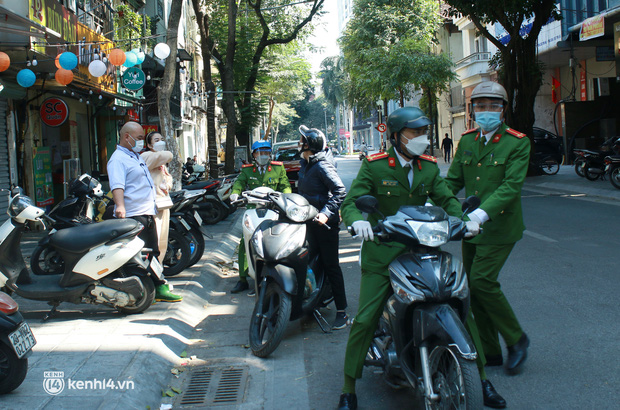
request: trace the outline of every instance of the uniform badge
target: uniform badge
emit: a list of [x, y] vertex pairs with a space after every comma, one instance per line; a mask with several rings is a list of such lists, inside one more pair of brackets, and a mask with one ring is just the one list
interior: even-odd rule
[[395, 167], [395, 158], [391, 157], [388, 160], [388, 165], [391, 167]]
[[398, 182], [394, 180], [382, 180], [382, 186], [398, 186]]
[[268, 171], [270, 172], [272, 169], [270, 165], [267, 170]]
[[501, 135], [502, 134], [499, 134], [495, 135], [493, 139], [493, 143], [496, 143], [500, 141]]

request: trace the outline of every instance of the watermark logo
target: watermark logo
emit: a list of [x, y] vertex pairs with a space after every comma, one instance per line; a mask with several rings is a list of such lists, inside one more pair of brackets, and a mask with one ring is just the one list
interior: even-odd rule
[[63, 391], [65, 387], [64, 372], [60, 371], [45, 371], [44, 376], [43, 387], [46, 392], [51, 395], [58, 395]]

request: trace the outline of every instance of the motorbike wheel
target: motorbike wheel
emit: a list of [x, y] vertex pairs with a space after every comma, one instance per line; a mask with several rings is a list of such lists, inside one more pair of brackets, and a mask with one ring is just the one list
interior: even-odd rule
[[60, 255], [53, 249], [48, 246], [42, 246], [38, 245], [31, 254], [30, 261], [32, 272], [36, 275], [44, 275], [63, 274], [65, 265], [64, 261]]
[[169, 232], [168, 246], [166, 252], [163, 262], [164, 269], [163, 270], [163, 274], [167, 277], [174, 276], [178, 274], [188, 267], [191, 256], [191, 251], [190, 244], [187, 238], [184, 237], [182, 233], [174, 229], [170, 229]]
[[266, 289], [262, 306], [259, 306], [260, 297], [258, 298], [253, 311], [251, 319], [249, 332], [250, 346], [253, 354], [258, 357], [265, 358], [274, 351], [279, 345], [283, 337], [285, 329], [291, 315], [292, 303], [291, 297], [275, 282], [270, 282]]
[[137, 300], [134, 306], [116, 307], [119, 312], [126, 314], [134, 314], [143, 312], [147, 309], [154, 303], [155, 299], [155, 286], [151, 277], [140, 274], [132, 273], [132, 269], [141, 269], [136, 267], [132, 267], [131, 269], [125, 268], [125, 277], [132, 276], [137, 276], [140, 280], [145, 289], [145, 292], [140, 300]]
[[28, 368], [28, 360], [25, 358], [18, 358], [12, 348], [4, 343], [0, 343], [0, 394], [5, 394], [11, 392], [21, 385], [26, 376]]
[[589, 167], [587, 163], [584, 169], [584, 174], [585, 178], [591, 181], [594, 181], [600, 178], [602, 174], [599, 174], [591, 173], [588, 171]]
[[190, 243], [191, 256], [189, 260], [188, 267], [190, 267], [197, 263], [202, 257], [204, 253], [205, 247], [205, 240], [201, 232], [197, 229], [192, 229], [191, 231], [187, 232], [185, 236]]
[[612, 168], [609, 173], [611, 183], [615, 188], [620, 189], [620, 166], [615, 166], [617, 167]]
[[582, 167], [583, 167], [585, 161], [583, 158], [579, 158], [574, 161], [575, 171], [578, 176], [583, 177], [585, 176], [584, 172]]
[[548, 156], [543, 159], [539, 165], [540, 168], [544, 174], [549, 175], [553, 175], [558, 173], [560, 168], [559, 164], [556, 159], [550, 156]]
[[462, 409], [471, 410], [483, 408], [483, 401], [482, 388], [478, 369], [475, 360], [467, 360], [461, 357], [459, 353], [453, 349], [446, 346], [438, 346], [434, 348], [429, 356], [429, 368], [433, 386], [433, 392], [439, 396], [438, 401], [432, 402], [425, 400], [426, 410], [449, 409]]
[[219, 222], [228, 216], [228, 213], [224, 206], [216, 201], [212, 200], [206, 200], [209, 206], [202, 208], [198, 211], [202, 219], [204, 224], [211, 225], [215, 224]]

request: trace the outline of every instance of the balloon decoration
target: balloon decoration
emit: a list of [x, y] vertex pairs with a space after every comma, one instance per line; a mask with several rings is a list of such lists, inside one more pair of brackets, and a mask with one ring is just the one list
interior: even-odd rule
[[109, 54], [108, 59], [110, 63], [116, 66], [122, 66], [126, 59], [125, 53], [120, 49], [112, 49]]
[[18, 72], [17, 77], [18, 78], [16, 78], [19, 85], [25, 88], [27, 88], [31, 86], [35, 83], [36, 79], [36, 74], [35, 76], [34, 72], [29, 69], [23, 69]]
[[74, 53], [70, 52], [64, 52], [60, 55], [59, 59], [60, 67], [66, 70], [72, 70], [77, 67], [78, 63], [78, 61], [77, 57]]
[[59, 62], [60, 54], [58, 54], [55, 59], [55, 66], [59, 69], [63, 68], [61, 67]]
[[10, 58], [6, 53], [2, 52], [0, 52], [0, 72], [7, 70], [10, 65]]
[[136, 54], [137, 58], [137, 63], [135, 64], [141, 64], [144, 62], [145, 58], [145, 53], [140, 49], [137, 48], [130, 51], [135, 54]]
[[170, 54], [170, 47], [165, 43], [159, 43], [154, 47], [154, 52], [155, 56], [162, 60], [167, 58]]
[[125, 53], [126, 59], [123, 65], [125, 67], [129, 68], [135, 66], [137, 63], [137, 55], [134, 53], [130, 51], [129, 51]]
[[90, 74], [94, 77], [99, 77], [103, 76], [106, 72], [107, 71], [107, 67], [105, 63], [104, 63], [100, 60], [94, 60], [89, 64], [88, 69]]
[[56, 70], [58, 71], [55, 74], [55, 78], [57, 82], [63, 85], [67, 85], [73, 81], [73, 72], [69, 70], [61, 69]]

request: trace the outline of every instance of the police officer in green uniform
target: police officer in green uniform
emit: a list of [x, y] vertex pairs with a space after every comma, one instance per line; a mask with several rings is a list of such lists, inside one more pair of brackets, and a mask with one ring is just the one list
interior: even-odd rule
[[[286, 172], [282, 162], [271, 161], [271, 143], [267, 141], [258, 141], [252, 144], [252, 154], [255, 164], [248, 164], [243, 166], [241, 172], [238, 177], [233, 186], [230, 200], [234, 201], [238, 199], [240, 193], [245, 190], [251, 190], [255, 188], [263, 186], [268, 187], [283, 193], [290, 193], [292, 192]], [[239, 270], [239, 280], [230, 293], [237, 293], [249, 289], [247, 278], [248, 276], [248, 268], [243, 238], [241, 238], [239, 246], [238, 258]]]
[[[341, 207], [341, 214], [345, 224], [352, 227], [358, 236], [364, 239], [361, 258], [362, 273], [358, 311], [352, 325], [346, 349], [344, 369], [345, 381], [338, 409], [357, 409], [357, 399], [355, 393], [355, 381], [362, 376], [363, 364], [385, 302], [391, 291], [388, 269], [389, 263], [407, 250], [406, 246], [395, 242], [385, 244], [374, 240], [372, 228], [377, 222], [377, 214], [368, 215], [368, 221], [364, 220], [362, 213], [355, 206], [356, 199], [363, 195], [372, 195], [378, 199], [380, 211], [386, 216], [394, 215], [402, 205], [424, 205], [429, 198], [451, 215], [461, 216], [461, 205], [445, 182], [440, 176], [436, 158], [423, 154], [430, 143], [426, 133], [431, 122], [418, 107], [406, 107], [395, 110], [388, 118], [388, 133], [392, 147], [387, 152], [371, 155], [364, 160], [347, 196]], [[468, 230], [471, 235], [477, 234], [478, 224], [467, 221]], [[478, 334], [472, 334], [475, 343]]]
[[498, 275], [516, 242], [522, 238], [524, 227], [521, 202], [521, 190], [528, 169], [530, 149], [530, 141], [524, 134], [507, 127], [503, 122], [508, 99], [505, 89], [498, 83], [487, 81], [476, 86], [471, 95], [475, 122], [481, 127], [464, 132], [445, 181], [456, 195], [464, 186], [466, 195], [475, 195], [481, 198], [481, 206], [469, 215], [469, 219], [483, 226], [482, 233], [474, 238], [463, 241], [462, 248], [464, 267], [468, 275], [471, 294], [471, 306], [488, 365], [502, 366], [503, 361], [498, 332], [508, 347], [507, 370], [509, 374], [517, 373], [527, 358], [528, 338], [522, 329], [498, 282]]

